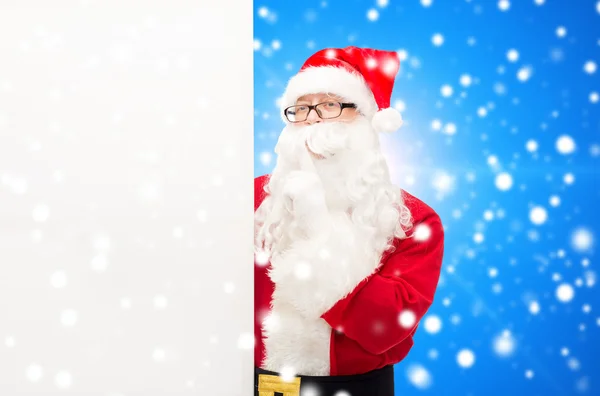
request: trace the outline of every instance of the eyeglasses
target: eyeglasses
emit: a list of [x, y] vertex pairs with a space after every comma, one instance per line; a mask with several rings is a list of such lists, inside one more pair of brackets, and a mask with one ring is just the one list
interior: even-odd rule
[[288, 107], [284, 111], [286, 118], [292, 123], [302, 122], [307, 120], [309, 113], [314, 109], [321, 119], [329, 119], [336, 118], [340, 116], [344, 108], [357, 108], [356, 104], [352, 103], [330, 102], [324, 102], [314, 105], [297, 105]]

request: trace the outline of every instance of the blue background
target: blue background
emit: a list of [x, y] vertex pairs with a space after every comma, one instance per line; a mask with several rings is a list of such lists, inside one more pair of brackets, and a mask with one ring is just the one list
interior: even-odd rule
[[[305, 59], [321, 48], [355, 46], [400, 51], [406, 55], [396, 82], [391, 103], [401, 109], [406, 123], [396, 134], [382, 136], [395, 183], [428, 203], [440, 214], [447, 232], [443, 272], [435, 300], [427, 315], [441, 319], [440, 332], [429, 331], [422, 321], [409, 356], [396, 366], [397, 395], [600, 395], [600, 301], [597, 283], [597, 249], [600, 193], [599, 180], [600, 105], [591, 92], [600, 93], [600, 71], [585, 72], [586, 61], [600, 62], [600, 15], [595, 1], [546, 0], [541, 6], [530, 0], [511, 0], [509, 10], [501, 11], [496, 1], [434, 0], [428, 8], [417, 0], [391, 1], [386, 5], [372, 1], [330, 1], [260, 1], [255, 3], [255, 176], [270, 172], [275, 164], [274, 145], [283, 125], [276, 105], [288, 79], [297, 72]], [[509, 190], [497, 188], [496, 177], [505, 171], [513, 179]], [[559, 150], [557, 143], [564, 134], [575, 143], [575, 150]], [[473, 365], [459, 363], [462, 350], [473, 352]], [[564, 302], [557, 290], [574, 290], [573, 298]], [[436, 32], [445, 37], [441, 47], [431, 43]], [[518, 61], [509, 61], [507, 54], [510, 49], [518, 50]], [[520, 69], [531, 71], [526, 82], [517, 77]], [[445, 83], [454, 89], [448, 98], [440, 91]], [[472, 84], [463, 87], [460, 76], [470, 75]], [[379, 17], [372, 21], [367, 15], [374, 8]], [[562, 38], [556, 32], [560, 25], [567, 30]], [[456, 133], [446, 128], [449, 123], [455, 124]]]

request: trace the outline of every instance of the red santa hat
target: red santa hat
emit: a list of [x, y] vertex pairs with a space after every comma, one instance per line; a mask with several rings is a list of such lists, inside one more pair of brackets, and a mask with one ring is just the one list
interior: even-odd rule
[[319, 93], [330, 93], [338, 95], [357, 105], [357, 109], [370, 120], [375, 130], [379, 132], [393, 132], [400, 128], [403, 122], [401, 115], [396, 109], [390, 107], [390, 100], [395, 78], [399, 70], [400, 62], [396, 52], [354, 47], [350, 46], [342, 49], [331, 48], [320, 50], [306, 60], [298, 73], [290, 79], [283, 95], [281, 102], [282, 115], [285, 122], [284, 109], [295, 104], [297, 99], [303, 95]]

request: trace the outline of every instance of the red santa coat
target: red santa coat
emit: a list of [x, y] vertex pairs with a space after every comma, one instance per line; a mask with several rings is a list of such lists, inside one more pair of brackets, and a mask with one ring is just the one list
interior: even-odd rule
[[[410, 238], [394, 241], [395, 250], [391, 253], [385, 253], [382, 258], [382, 264], [375, 273], [365, 279], [321, 316], [331, 327], [329, 348], [330, 376], [360, 374], [399, 362], [406, 357], [413, 345], [413, 336], [421, 319], [432, 304], [440, 273], [444, 246], [444, 233], [440, 218], [427, 204], [402, 190], [403, 200], [413, 216], [413, 226], [407, 233]], [[274, 285], [267, 273], [269, 266], [255, 264], [255, 365], [261, 368], [265, 355], [262, 325], [263, 313], [269, 310], [274, 289]], [[255, 178], [255, 212], [265, 198], [264, 186], [268, 181], [268, 175]], [[415, 324], [406, 328], [401, 325], [400, 315], [407, 310], [414, 314]], [[426, 225], [430, 233], [428, 238], [411, 238], [420, 225]]]

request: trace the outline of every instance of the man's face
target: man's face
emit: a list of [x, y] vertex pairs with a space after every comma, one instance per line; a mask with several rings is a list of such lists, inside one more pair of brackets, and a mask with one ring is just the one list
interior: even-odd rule
[[[354, 103], [344, 100], [342, 97], [331, 94], [321, 93], [305, 95], [297, 99], [294, 107], [287, 109], [286, 114], [288, 120], [293, 121], [294, 127], [299, 128], [314, 126], [331, 123], [338, 123], [349, 124], [356, 120], [359, 114]], [[326, 158], [322, 154], [314, 152], [307, 141], [305, 145], [311, 156], [315, 159], [322, 159]]]

